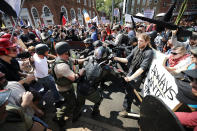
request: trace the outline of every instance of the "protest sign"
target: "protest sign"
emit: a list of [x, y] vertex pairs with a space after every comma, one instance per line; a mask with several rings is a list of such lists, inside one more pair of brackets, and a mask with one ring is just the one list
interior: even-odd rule
[[101, 17], [101, 20], [102, 24], [105, 24], [105, 17]]
[[114, 10], [114, 16], [118, 17], [119, 15], [119, 10], [120, 9], [116, 8]]
[[144, 13], [144, 17], [146, 17], [152, 19], [154, 15], [154, 10], [145, 10]]
[[125, 22], [132, 22], [131, 17], [131, 15], [127, 14], [125, 14]]
[[161, 99], [170, 109], [174, 109], [180, 102], [177, 100], [176, 96], [178, 92], [178, 88], [175, 82], [175, 80], [173, 76], [163, 67], [163, 62], [166, 56], [163, 54], [157, 51], [154, 51], [154, 58], [151, 65], [150, 69], [147, 76], [145, 80], [143, 91], [142, 94], [143, 92], [144, 97], [147, 95], [152, 95], [157, 97]]

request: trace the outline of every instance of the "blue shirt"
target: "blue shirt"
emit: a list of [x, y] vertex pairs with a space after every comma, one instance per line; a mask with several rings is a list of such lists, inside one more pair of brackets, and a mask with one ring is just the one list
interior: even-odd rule
[[91, 34], [91, 39], [93, 39], [93, 41], [99, 40], [97, 39], [97, 35], [96, 31]]
[[132, 30], [128, 32], [128, 37], [131, 38], [136, 36], [135, 31]]

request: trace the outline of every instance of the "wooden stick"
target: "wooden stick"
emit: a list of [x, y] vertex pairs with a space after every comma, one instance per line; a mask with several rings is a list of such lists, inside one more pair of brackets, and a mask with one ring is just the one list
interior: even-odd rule
[[136, 89], [134, 89], [134, 92], [140, 102], [142, 102], [142, 99], [138, 92], [137, 93]]

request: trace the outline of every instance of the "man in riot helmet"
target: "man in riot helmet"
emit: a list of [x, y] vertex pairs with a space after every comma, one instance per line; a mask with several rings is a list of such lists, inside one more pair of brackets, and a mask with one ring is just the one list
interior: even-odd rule
[[92, 112], [92, 116], [97, 116], [100, 114], [99, 107], [102, 100], [101, 94], [100, 93], [98, 89], [98, 87], [102, 79], [103, 79], [102, 74], [103, 72], [102, 67], [102, 63], [109, 55], [109, 53], [106, 48], [101, 46], [95, 49], [94, 54], [93, 56], [90, 56], [84, 59], [78, 59], [79, 63], [84, 63], [85, 73], [82, 77], [78, 85], [78, 99], [79, 107], [81, 107], [85, 104], [85, 100], [87, 99], [94, 103], [93, 111]]
[[103, 44], [100, 40], [96, 40], [98, 41], [93, 42], [94, 49], [95, 49], [103, 45]]
[[99, 107], [101, 103], [102, 99], [100, 91], [98, 88], [99, 84], [102, 89], [102, 85], [105, 81], [109, 81], [118, 82], [121, 80], [117, 80], [117, 76], [107, 64], [110, 57], [110, 51], [107, 47], [101, 46], [97, 48], [96, 48], [93, 56], [90, 56], [85, 59], [80, 59], [76, 60], [80, 62], [77, 63], [81, 63], [84, 62], [85, 73], [84, 74], [81, 78], [81, 79], [78, 86], [78, 93], [79, 108], [81, 105], [81, 107], [85, 104], [85, 100], [87, 99], [92, 102], [94, 103], [94, 104], [93, 110], [91, 114], [94, 118], [94, 116], [98, 116], [100, 114]]
[[[71, 60], [69, 59], [70, 55], [70, 51], [69, 53], [70, 48], [69, 44], [66, 42], [60, 42], [56, 44], [55, 49], [58, 56], [55, 61], [55, 62], [52, 67], [52, 73], [55, 79], [55, 81], [57, 85], [57, 89], [60, 95], [61, 93], [62, 97], [63, 95], [64, 101], [60, 103], [59, 108], [56, 113], [56, 118], [60, 126], [64, 126], [65, 124], [65, 122], [72, 122], [78, 114], [78, 112], [75, 112], [77, 102], [73, 85], [72, 84], [82, 75], [83, 71], [83, 70], [79, 73], [75, 74], [72, 70]], [[67, 117], [67, 120], [65, 120], [65, 117]]]
[[93, 44], [93, 39], [89, 38], [87, 38], [83, 41], [84, 43], [86, 48], [81, 52], [80, 53], [81, 56], [84, 56], [85, 59], [86, 57], [92, 55], [92, 50], [93, 52], [94, 48], [92, 44]]
[[44, 88], [44, 92], [42, 93], [45, 93], [50, 89], [53, 94], [55, 101], [56, 102], [60, 101], [59, 100], [59, 95], [56, 88], [55, 82], [52, 76], [48, 74], [49, 70], [48, 67], [47, 58], [49, 50], [48, 46], [45, 44], [38, 44], [35, 48], [35, 54], [33, 55], [34, 65], [35, 66], [34, 75], [36, 78], [38, 83], [40, 83]]

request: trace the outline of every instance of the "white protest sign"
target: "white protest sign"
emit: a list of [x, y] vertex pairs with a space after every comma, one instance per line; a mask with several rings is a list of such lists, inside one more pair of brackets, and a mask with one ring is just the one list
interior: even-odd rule
[[104, 25], [105, 23], [105, 17], [101, 17], [101, 21]]
[[125, 14], [125, 22], [132, 22], [131, 17], [131, 15], [127, 14]]
[[157, 97], [161, 99], [169, 108], [173, 110], [177, 104], [178, 105], [180, 102], [176, 99], [176, 95], [178, 92], [178, 88], [175, 82], [175, 80], [173, 76], [163, 67], [163, 62], [165, 58], [165, 55], [157, 51], [154, 51], [154, 58], [151, 65], [150, 69], [144, 83], [143, 93], [144, 97], [147, 95], [152, 95]]
[[110, 20], [105, 20], [105, 24], [110, 24]]
[[144, 17], [146, 17], [152, 19], [154, 15], [154, 10], [145, 10], [144, 13]]
[[120, 9], [116, 8], [114, 10], [114, 16], [118, 17], [119, 15], [119, 10]]

